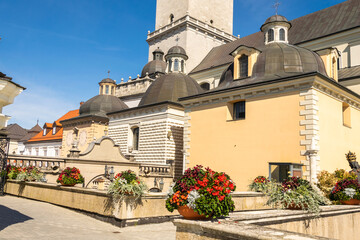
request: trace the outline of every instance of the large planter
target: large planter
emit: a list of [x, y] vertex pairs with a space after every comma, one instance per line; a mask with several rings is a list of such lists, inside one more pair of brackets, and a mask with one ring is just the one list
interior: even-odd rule
[[76, 184], [77, 183], [69, 184], [65, 184], [61, 182], [61, 185], [64, 186], [75, 186]]
[[292, 203], [288, 205], [286, 209], [293, 210], [306, 210], [308, 207], [305, 203], [304, 208], [300, 205], [301, 206], [296, 205], [293, 201]]
[[360, 200], [356, 199], [352, 199], [348, 200], [344, 200], [340, 201], [342, 204], [347, 205], [360, 205]]
[[192, 209], [190, 208], [186, 205], [182, 206], [181, 205], [178, 209], [178, 211], [185, 219], [192, 220], [202, 220], [206, 219], [205, 215], [200, 215]]

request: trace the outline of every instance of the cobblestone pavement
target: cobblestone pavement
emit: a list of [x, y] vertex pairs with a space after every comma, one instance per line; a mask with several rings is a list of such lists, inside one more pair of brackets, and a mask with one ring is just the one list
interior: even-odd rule
[[121, 228], [112, 225], [95, 219], [80, 213], [64, 208], [46, 203], [11, 196], [0, 196], [0, 240], [11, 239], [42, 240], [73, 239], [83, 239], [90, 240], [94, 239], [109, 240], [115, 239], [138, 240], [148, 239], [175, 240], [175, 227], [171, 222], [156, 224], [143, 225]]

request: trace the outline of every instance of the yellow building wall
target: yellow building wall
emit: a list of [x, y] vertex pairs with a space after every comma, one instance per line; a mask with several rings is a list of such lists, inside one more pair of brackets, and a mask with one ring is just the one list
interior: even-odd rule
[[299, 91], [292, 94], [246, 100], [246, 120], [227, 121], [228, 108], [226, 103], [220, 103], [216, 105], [200, 106], [194, 109], [189, 113], [190, 119], [190, 136], [189, 163], [186, 167], [190, 167], [200, 164], [204, 166], [208, 166], [216, 171], [225, 171], [236, 183], [239, 191], [246, 191], [252, 179], [259, 175], [263, 175], [268, 176], [268, 162], [292, 162], [299, 163], [306, 158], [300, 155], [300, 151], [306, 149], [300, 146], [300, 140], [304, 139], [300, 135], [300, 130], [304, 129], [300, 125], [301, 118], [299, 113], [301, 109], [299, 102], [304, 98], [299, 96]]
[[[103, 124], [95, 123], [89, 123], [87, 124], [79, 124], [76, 126], [79, 130], [79, 134], [78, 139], [79, 140], [78, 147], [81, 153], [85, 151], [90, 143], [99, 139], [105, 135], [105, 132], [104, 132], [107, 128], [107, 126]], [[73, 134], [73, 127], [65, 127], [63, 133], [62, 146], [61, 157], [66, 157], [69, 153], [69, 152], [72, 147], [71, 143], [69, 146], [67, 139], [68, 134]], [[80, 137], [80, 136], [83, 131], [87, 132], [86, 133], [86, 139], [84, 144], [81, 144]]]
[[320, 92], [317, 93], [319, 100], [319, 116], [320, 152], [319, 150], [320, 158], [320, 166], [321, 170], [326, 170], [332, 172], [337, 169], [343, 169], [350, 170], [349, 165], [344, 154], [350, 151], [360, 154], [360, 111], [352, 107], [350, 109], [351, 127], [343, 126], [342, 102], [326, 95]]

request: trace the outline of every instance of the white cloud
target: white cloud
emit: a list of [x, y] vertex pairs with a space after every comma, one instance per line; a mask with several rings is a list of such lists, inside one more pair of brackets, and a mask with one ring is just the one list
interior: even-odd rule
[[32, 84], [32, 86], [27, 86], [28, 88], [15, 98], [15, 100], [13, 104], [6, 106], [3, 110], [3, 114], [11, 116], [9, 123], [17, 123], [21, 126], [25, 128], [30, 128], [34, 126], [39, 118], [39, 123], [41, 127], [46, 122], [51, 122], [51, 123], [59, 118], [67, 112], [75, 109], [78, 107], [76, 103], [72, 102], [64, 96], [49, 88]]

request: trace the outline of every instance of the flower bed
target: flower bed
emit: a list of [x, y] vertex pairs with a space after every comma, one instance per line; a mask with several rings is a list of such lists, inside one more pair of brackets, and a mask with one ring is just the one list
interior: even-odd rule
[[329, 202], [318, 190], [314, 189], [308, 181], [304, 179], [297, 177], [292, 177], [285, 180], [280, 184], [276, 183], [270, 183], [271, 185], [268, 192], [269, 199], [267, 205], [278, 208], [301, 209], [306, 210], [312, 213], [320, 213], [320, 206], [329, 204]]
[[204, 215], [206, 218], [211, 217], [215, 218], [229, 215], [229, 212], [233, 211], [235, 207], [232, 199], [229, 194], [237, 188], [228, 175], [222, 172], [216, 172], [208, 168], [203, 169], [203, 167], [198, 165], [192, 169], [187, 169], [184, 174], [169, 190], [168, 197], [166, 201], [166, 208], [171, 212], [180, 207], [185, 205], [192, 209], [200, 215]]
[[360, 200], [360, 185], [357, 180], [353, 179], [345, 179], [336, 183], [330, 194], [330, 199], [336, 201], [344, 201], [354, 199]]
[[74, 167], [73, 168], [67, 167], [67, 168], [63, 170], [56, 181], [56, 182], [61, 184], [64, 185], [73, 186], [76, 184], [85, 182], [83, 177], [80, 173], [80, 170]]
[[39, 169], [33, 166], [25, 167], [24, 168], [20, 167], [12, 166], [8, 166], [7, 169], [7, 177], [10, 179], [14, 179], [22, 181], [41, 181], [42, 177], [43, 179], [43, 174], [41, 173]]
[[110, 185], [108, 191], [108, 193], [113, 195], [116, 198], [121, 198], [127, 195], [130, 196], [140, 197], [146, 192], [147, 188], [147, 187], [136, 175], [133, 171], [129, 170], [118, 173], [115, 177], [115, 179]]

